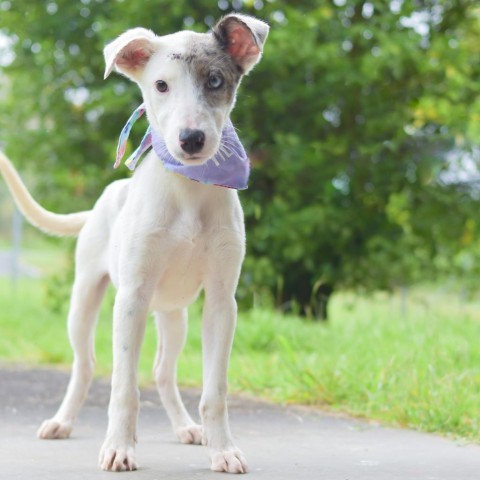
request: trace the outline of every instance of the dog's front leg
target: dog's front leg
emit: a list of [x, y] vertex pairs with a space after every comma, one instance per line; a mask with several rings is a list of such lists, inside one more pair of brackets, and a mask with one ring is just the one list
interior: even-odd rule
[[139, 355], [145, 329], [146, 320], [151, 293], [151, 286], [143, 284], [135, 288], [132, 286], [120, 287], [116, 296], [114, 310], [113, 335], [113, 367], [111, 397], [109, 407], [109, 420], [107, 434], [101, 450], [99, 460], [101, 468], [105, 470], [116, 471], [135, 470], [137, 466], [135, 458], [136, 427], [139, 404], [139, 392], [137, 384], [137, 368]]
[[227, 377], [228, 365], [236, 322], [237, 307], [234, 295], [234, 289], [225, 290], [225, 284], [221, 281], [205, 285], [205, 299], [203, 323], [203, 337], [204, 389], [200, 404], [200, 414], [202, 418], [204, 433], [204, 443], [208, 446], [211, 459], [211, 469], [215, 471], [222, 471], [232, 473], [246, 473], [247, 466], [243, 453], [235, 446], [229, 426], [226, 397], [227, 393]]

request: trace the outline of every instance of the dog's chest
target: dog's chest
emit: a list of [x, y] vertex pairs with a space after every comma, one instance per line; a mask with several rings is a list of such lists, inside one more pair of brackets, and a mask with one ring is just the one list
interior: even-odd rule
[[201, 289], [203, 276], [210, 259], [209, 245], [212, 241], [212, 233], [207, 231], [201, 222], [193, 220], [185, 222], [178, 222], [163, 233], [160, 238], [157, 247], [158, 254], [162, 256], [164, 268], [158, 280], [152, 301], [152, 308], [167, 310], [187, 307], [196, 299]]
[[[153, 292], [151, 308], [169, 311], [186, 307], [196, 299], [206, 281], [206, 277], [214, 275], [221, 278], [236, 278], [243, 258], [245, 243], [242, 211], [236, 193], [227, 189], [200, 184], [176, 175], [170, 175], [162, 169], [157, 169], [155, 163], [149, 162], [133, 177], [126, 205], [119, 217], [112, 235], [111, 250], [111, 278], [118, 287], [125, 283], [135, 285], [153, 278]], [[145, 191], [156, 192], [146, 197]]]

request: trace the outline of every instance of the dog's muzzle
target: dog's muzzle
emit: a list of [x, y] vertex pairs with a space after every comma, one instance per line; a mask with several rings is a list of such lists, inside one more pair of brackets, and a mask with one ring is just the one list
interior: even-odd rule
[[[248, 188], [248, 181], [250, 170], [250, 163], [247, 155], [229, 118], [223, 129], [219, 148], [216, 154], [201, 165], [186, 165], [181, 163], [170, 154], [163, 139], [149, 126], [140, 144], [124, 163], [130, 170], [134, 170], [138, 161], [145, 152], [152, 148], [167, 170], [180, 174], [192, 180], [211, 185], [215, 185], [240, 190]], [[179, 139], [180, 143], [184, 142], [183, 150], [191, 155], [198, 152], [204, 147], [205, 135], [203, 131], [199, 130], [184, 129], [180, 132]], [[114, 168], [118, 167], [125, 152], [129, 135], [134, 122], [145, 113], [145, 105], [141, 104], [133, 113], [122, 130], [119, 140]]]

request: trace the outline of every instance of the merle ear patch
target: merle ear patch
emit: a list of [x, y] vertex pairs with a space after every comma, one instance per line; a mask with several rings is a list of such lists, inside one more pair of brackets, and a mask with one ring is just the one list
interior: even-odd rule
[[221, 19], [214, 28], [213, 32], [222, 47], [242, 70], [243, 73], [248, 73], [253, 67], [260, 60], [264, 43], [267, 37], [269, 29], [267, 24], [257, 19], [243, 15], [231, 14]]

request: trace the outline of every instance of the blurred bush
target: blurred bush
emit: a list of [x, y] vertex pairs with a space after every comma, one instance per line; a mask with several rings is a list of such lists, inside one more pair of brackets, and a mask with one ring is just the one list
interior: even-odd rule
[[[350, 287], [367, 290], [391, 287], [453, 274], [478, 286], [478, 147], [480, 136], [480, 42], [480, 9], [476, 2], [428, 0], [404, 1], [309, 0], [209, 1], [88, 0], [35, 2], [17, 0], [0, 2], [0, 30], [7, 36], [9, 47], [0, 52], [1, 75], [9, 86], [1, 102], [0, 137], [15, 163], [37, 175], [36, 194], [47, 207], [64, 212], [91, 206], [105, 184], [126, 173], [111, 170], [118, 135], [128, 115], [141, 101], [137, 87], [118, 75], [103, 83], [103, 46], [127, 28], [140, 25], [162, 34], [186, 28], [205, 32], [219, 16], [234, 9], [266, 19], [272, 27], [262, 62], [240, 87], [234, 121], [251, 155], [254, 170], [250, 189], [242, 195], [249, 235], [248, 253], [239, 290], [240, 301], [251, 305], [254, 295], [264, 301], [315, 316], [326, 315], [326, 303], [333, 289]], [[140, 140], [142, 129], [136, 129], [131, 145]]]

